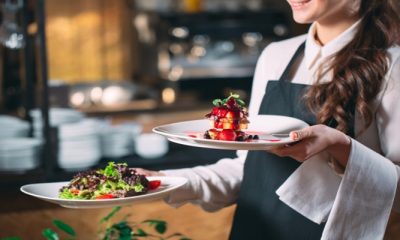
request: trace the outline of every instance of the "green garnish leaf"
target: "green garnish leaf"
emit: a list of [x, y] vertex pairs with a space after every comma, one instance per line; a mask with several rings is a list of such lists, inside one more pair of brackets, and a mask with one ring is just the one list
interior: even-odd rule
[[220, 99], [214, 99], [212, 103], [214, 104], [212, 105], [218, 106], [223, 105], [223, 101]]
[[245, 106], [245, 102], [242, 100], [238, 98], [237, 100], [236, 98], [236, 101], [239, 105], [244, 106]]
[[59, 240], [59, 238], [58, 234], [51, 229], [47, 228], [48, 229], [44, 229], [42, 232], [42, 235], [48, 240]]
[[237, 94], [230, 93], [230, 96], [228, 98], [232, 97], [233, 98], [238, 99], [241, 97], [239, 96], [241, 95]]
[[241, 99], [240, 100], [240, 96], [239, 94], [231, 93], [230, 94], [228, 97], [221, 100], [222, 99], [214, 99], [213, 101], [213, 105], [218, 106], [225, 105], [231, 98], [235, 99], [236, 103], [237, 103], [241, 106], [245, 106], [245, 102]]

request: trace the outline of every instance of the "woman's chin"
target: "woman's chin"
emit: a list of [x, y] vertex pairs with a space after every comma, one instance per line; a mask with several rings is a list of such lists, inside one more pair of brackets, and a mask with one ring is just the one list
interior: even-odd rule
[[308, 16], [304, 14], [293, 12], [293, 18], [296, 23], [303, 24], [309, 24], [315, 21], [313, 20], [315, 19], [313, 19]]

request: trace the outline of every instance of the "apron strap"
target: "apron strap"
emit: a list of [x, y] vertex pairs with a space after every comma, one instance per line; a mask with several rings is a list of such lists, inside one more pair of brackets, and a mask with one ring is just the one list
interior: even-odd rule
[[304, 53], [305, 45], [305, 40], [297, 49], [290, 61], [286, 67], [284, 71], [279, 80], [280, 81], [287, 81], [289, 76], [290, 71], [292, 70], [292, 66], [298, 58], [299, 57]]

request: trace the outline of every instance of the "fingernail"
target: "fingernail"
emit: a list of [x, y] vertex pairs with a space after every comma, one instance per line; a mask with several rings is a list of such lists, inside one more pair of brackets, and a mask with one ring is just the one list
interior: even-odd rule
[[291, 132], [290, 135], [291, 139], [294, 140], [298, 140], [299, 138], [299, 134], [296, 132]]

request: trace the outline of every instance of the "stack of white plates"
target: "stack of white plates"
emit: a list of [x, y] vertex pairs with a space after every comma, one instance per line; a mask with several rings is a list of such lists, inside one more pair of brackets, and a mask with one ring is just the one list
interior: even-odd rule
[[7, 139], [0, 139], [0, 171], [24, 171], [36, 168], [40, 163], [40, 157], [42, 141], [37, 139], [29, 138], [11, 138]]
[[126, 156], [134, 153], [134, 149], [135, 141], [136, 137], [141, 133], [142, 129], [141, 125], [136, 123], [132, 122], [130, 123], [125, 123], [118, 125], [113, 125], [105, 123], [101, 133], [101, 140], [102, 156], [110, 158], [114, 158]]
[[[84, 114], [80, 112], [73, 109], [65, 108], [51, 108], [49, 111], [49, 117], [50, 125], [54, 127], [56, 127], [64, 124], [75, 123], [80, 121], [84, 118]], [[43, 130], [44, 123], [42, 117], [41, 110], [39, 109], [35, 109], [30, 112], [30, 114], [33, 120], [34, 136], [37, 138], [42, 138], [43, 136]]]
[[29, 131], [29, 123], [27, 122], [14, 117], [2, 115], [0, 117], [0, 139], [4, 139], [20, 137], [28, 137]]
[[99, 121], [89, 119], [85, 119], [79, 122], [70, 124], [63, 124], [59, 126], [58, 131], [59, 144], [58, 153], [58, 164], [60, 168], [73, 171], [87, 169], [97, 164], [101, 158], [100, 137], [99, 133], [98, 133], [100, 125]]

